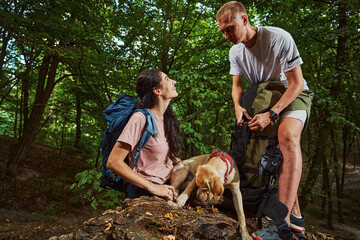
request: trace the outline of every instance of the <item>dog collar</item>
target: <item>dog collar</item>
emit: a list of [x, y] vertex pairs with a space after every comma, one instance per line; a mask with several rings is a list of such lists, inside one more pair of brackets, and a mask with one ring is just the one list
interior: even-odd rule
[[225, 174], [224, 177], [224, 181], [227, 182], [227, 178], [229, 174], [230, 175], [234, 168], [235, 161], [234, 160], [229, 154], [223, 151], [215, 149], [213, 149], [213, 151], [210, 157], [210, 158], [217, 157], [221, 158], [227, 165], [227, 169]]

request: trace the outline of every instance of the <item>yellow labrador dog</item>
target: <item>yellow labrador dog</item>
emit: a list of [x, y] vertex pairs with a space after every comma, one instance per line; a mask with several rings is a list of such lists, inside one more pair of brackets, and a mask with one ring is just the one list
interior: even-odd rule
[[177, 164], [174, 168], [171, 179], [171, 185], [175, 187], [176, 192], [175, 195], [178, 194], [179, 189], [183, 183], [188, 183], [185, 189], [177, 198], [176, 202], [179, 207], [183, 207], [186, 203], [194, 189], [198, 188], [196, 195], [201, 201], [208, 201], [214, 199], [215, 203], [221, 197], [224, 191], [224, 187], [230, 189], [232, 194], [234, 207], [235, 207], [237, 215], [242, 239], [248, 240], [252, 240], [247, 230], [246, 225], [242, 202], [242, 196], [240, 190], [240, 178], [238, 169], [232, 158], [225, 152], [214, 150], [212, 154], [202, 155], [185, 160]]

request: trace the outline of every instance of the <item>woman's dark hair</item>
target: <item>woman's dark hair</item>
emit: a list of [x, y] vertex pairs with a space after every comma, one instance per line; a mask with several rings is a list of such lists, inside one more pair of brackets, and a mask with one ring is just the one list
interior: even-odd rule
[[[140, 73], [137, 79], [137, 83], [136, 90], [141, 100], [138, 106], [141, 108], [152, 108], [155, 103], [155, 96], [153, 92], [154, 88], [161, 88], [161, 70], [157, 69], [149, 69], [151, 70], [146, 70]], [[169, 146], [169, 152], [168, 154], [171, 160], [175, 163], [178, 162], [176, 158], [180, 150], [181, 143], [180, 136], [180, 132], [179, 123], [173, 110], [171, 102], [164, 113], [164, 121], [165, 135], [167, 139]]]

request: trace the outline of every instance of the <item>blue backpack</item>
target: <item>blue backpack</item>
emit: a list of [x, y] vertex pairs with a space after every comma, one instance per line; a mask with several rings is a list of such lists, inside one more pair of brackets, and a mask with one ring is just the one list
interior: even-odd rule
[[[102, 152], [102, 174], [100, 180], [100, 186], [103, 188], [111, 188], [120, 191], [125, 192], [126, 188], [126, 181], [106, 167], [109, 156], [117, 140], [133, 113], [139, 111], [145, 115], [146, 121], [143, 134], [140, 139], [135, 150], [132, 163], [130, 167], [133, 168], [140, 151], [147, 143], [151, 136], [157, 137], [158, 136], [155, 122], [152, 113], [147, 109], [136, 108], [137, 99], [129, 96], [125, 94], [121, 94], [116, 101], [115, 101], [105, 110], [102, 113], [107, 122], [108, 126], [105, 131], [101, 142], [95, 166], [97, 167], [100, 151]], [[125, 160], [128, 165], [129, 163], [128, 155]]]

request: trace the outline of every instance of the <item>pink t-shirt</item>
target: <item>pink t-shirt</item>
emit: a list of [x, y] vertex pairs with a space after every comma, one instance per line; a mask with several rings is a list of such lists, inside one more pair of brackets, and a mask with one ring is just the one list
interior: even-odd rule
[[[134, 172], [147, 179], [162, 184], [166, 182], [170, 177], [171, 172], [173, 168], [173, 163], [168, 157], [169, 146], [165, 136], [164, 125], [164, 117], [160, 116], [153, 112], [150, 112], [153, 114], [158, 133], [158, 138], [151, 137], [143, 149], [141, 149], [133, 170]], [[136, 112], [131, 117], [117, 141], [123, 142], [128, 144], [131, 146], [130, 157], [130, 163], [132, 160], [134, 151], [143, 133], [146, 121], [144, 114], [140, 112]]]

